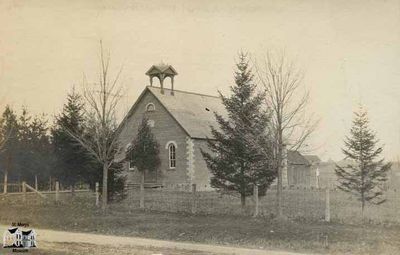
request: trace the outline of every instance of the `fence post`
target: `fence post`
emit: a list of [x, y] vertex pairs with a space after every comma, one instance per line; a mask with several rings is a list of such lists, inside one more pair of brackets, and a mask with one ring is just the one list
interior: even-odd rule
[[95, 188], [96, 202], [96, 206], [99, 206], [99, 184], [97, 181], [95, 184]]
[[38, 192], [38, 179], [36, 174], [35, 177], [35, 188]]
[[325, 203], [326, 201], [325, 208], [325, 220], [326, 222], [330, 222], [330, 194], [329, 187], [327, 187], [326, 190], [326, 196]]
[[59, 200], [59, 183], [57, 180], [55, 184], [56, 185], [55, 188], [56, 193], [55, 194], [55, 199], [57, 203]]
[[7, 193], [8, 183], [8, 170], [5, 170], [4, 177], [4, 182], [3, 193], [5, 194]]
[[192, 214], [195, 214], [196, 212], [196, 184], [192, 184], [192, 199], [191, 210]]
[[143, 209], [144, 209], [144, 186], [143, 181], [140, 185], [140, 208]]
[[23, 200], [24, 204], [26, 201], [26, 185], [25, 187], [26, 182], [24, 180], [22, 183]]
[[255, 216], [256, 218], [259, 214], [259, 203], [258, 190], [258, 186], [256, 183], [253, 188], [253, 190], [254, 188], [253, 193], [255, 204], [254, 218]]
[[52, 191], [52, 179], [50, 175], [49, 180], [49, 191]]

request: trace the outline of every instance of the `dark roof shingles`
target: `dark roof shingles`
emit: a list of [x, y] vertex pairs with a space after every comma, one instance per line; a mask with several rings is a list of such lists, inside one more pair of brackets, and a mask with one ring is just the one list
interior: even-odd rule
[[298, 165], [310, 165], [309, 161], [302, 155], [297, 151], [290, 151], [290, 149], [287, 153], [287, 159], [289, 164]]
[[200, 94], [176, 90], [174, 90], [174, 95], [171, 95], [171, 90], [167, 89], [164, 89], [164, 94], [161, 94], [159, 87], [148, 87], [148, 88], [167, 110], [172, 115], [188, 134], [192, 138], [198, 138], [203, 139], [208, 137], [212, 137], [210, 126], [218, 127], [214, 114], [216, 112], [224, 116], [226, 115], [226, 111], [219, 97]]

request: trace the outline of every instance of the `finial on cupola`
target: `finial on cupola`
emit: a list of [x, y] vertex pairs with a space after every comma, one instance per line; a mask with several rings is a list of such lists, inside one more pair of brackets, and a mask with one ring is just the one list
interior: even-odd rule
[[171, 95], [175, 94], [174, 93], [174, 76], [178, 74], [174, 68], [170, 65], [162, 63], [161, 63], [157, 65], [153, 65], [146, 73], [150, 78], [150, 86], [153, 86], [153, 78], [156, 77], [160, 80], [161, 93], [164, 94], [164, 88], [163, 84], [166, 77], [169, 77], [171, 80]]

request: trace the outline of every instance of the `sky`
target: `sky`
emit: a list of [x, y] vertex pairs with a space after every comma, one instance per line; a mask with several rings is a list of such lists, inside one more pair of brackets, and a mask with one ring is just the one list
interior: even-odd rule
[[113, 74], [123, 67], [120, 80], [124, 90], [119, 111], [120, 118], [129, 109], [149, 81], [145, 73], [153, 65], [162, 61], [172, 65], [179, 73], [175, 80], [175, 89], [216, 95], [218, 90], [227, 95], [233, 82], [233, 74], [237, 53], [241, 50], [249, 52], [253, 58], [261, 59], [269, 52], [282, 52], [304, 72], [303, 86], [310, 91], [311, 100], [308, 111], [320, 119], [319, 126], [308, 143], [321, 158], [339, 160], [343, 158], [341, 151], [344, 137], [350, 132], [353, 111], [361, 104], [367, 109], [371, 125], [384, 147], [384, 155], [388, 160], [398, 159], [400, 152], [400, 1], [310, 0], [271, 1], [207, 0], [137, 1], [65, 0], [36, 0], [14, 1], [2, 0], [0, 4], [0, 89], [1, 105], [9, 104], [18, 110], [24, 105], [34, 114], [45, 113], [50, 119], [61, 110], [67, 94], [73, 86], [80, 87], [83, 75], [90, 81], [96, 81], [98, 72], [99, 40], [103, 41], [104, 47], [110, 51]]

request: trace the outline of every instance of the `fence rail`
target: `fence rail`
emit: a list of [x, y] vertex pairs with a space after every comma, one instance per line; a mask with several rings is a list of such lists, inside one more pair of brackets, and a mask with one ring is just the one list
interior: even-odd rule
[[7, 189], [4, 190], [4, 186], [2, 184], [0, 191], [0, 199], [5, 200], [9, 203], [36, 203], [46, 201], [51, 201], [58, 202], [65, 201], [66, 197], [77, 196], [81, 196], [81, 194], [87, 195], [88, 194], [93, 197], [93, 203], [94, 201], [97, 207], [99, 204], [99, 186], [96, 182], [96, 188], [95, 192], [89, 189], [68, 189], [60, 190], [60, 186], [59, 182], [55, 182], [55, 190], [52, 191], [48, 190], [40, 191], [25, 183], [27, 182], [22, 182], [21, 184], [9, 183], [7, 185]]

